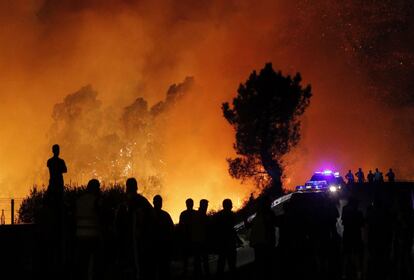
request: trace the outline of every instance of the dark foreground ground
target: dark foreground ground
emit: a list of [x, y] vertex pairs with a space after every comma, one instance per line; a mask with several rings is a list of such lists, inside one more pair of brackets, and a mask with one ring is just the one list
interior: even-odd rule
[[[236, 275], [232, 278], [239, 279], [376, 279], [405, 279], [409, 280], [414, 279], [413, 273], [414, 263], [412, 241], [411, 248], [406, 248], [411, 257], [402, 259], [403, 252], [393, 242], [389, 257], [381, 262], [372, 262], [372, 257], [366, 241], [367, 236], [365, 228], [363, 232], [364, 243], [360, 270], [362, 274], [356, 274], [343, 278], [344, 255], [341, 249], [341, 238], [327, 247], [333, 252], [328, 255], [312, 251], [315, 248], [307, 244], [297, 245], [294, 250], [289, 249], [284, 251], [280, 244], [268, 260], [266, 271], [257, 268], [253, 262], [254, 258], [253, 250], [246, 244], [238, 250], [239, 265]], [[27, 225], [0, 226], [0, 279], [46, 279], [44, 271], [49, 271], [52, 279], [74, 279], [73, 274], [74, 269], [69, 256], [65, 261], [66, 265], [62, 272], [58, 272], [57, 260], [49, 258], [47, 253], [42, 245], [52, 241], [46, 239], [37, 225]], [[360, 203], [359, 207], [366, 218], [367, 210], [375, 199], [380, 201], [389, 212], [394, 214], [384, 229], [397, 227], [400, 216], [398, 212], [402, 203], [408, 204], [412, 214], [413, 204], [413, 192], [414, 188], [412, 183], [398, 183], [390, 184], [386, 183], [381, 185], [371, 185], [367, 184], [355, 185], [344, 190], [337, 198], [337, 206], [339, 213], [351, 196], [356, 197]], [[104, 271], [99, 279], [122, 279], [111, 257], [116, 252], [116, 248], [110, 248]], [[193, 279], [193, 277], [185, 277], [181, 276], [180, 261], [176, 259], [173, 265], [173, 279]], [[410, 220], [404, 230], [412, 240], [412, 227], [414, 220]], [[214, 276], [217, 258], [213, 255], [210, 261], [210, 266]], [[338, 222], [338, 231], [340, 238], [343, 230]], [[232, 279], [231, 275], [227, 273], [224, 279]], [[245, 237], [246, 232], [240, 232], [240, 236]], [[213, 276], [203, 279], [217, 279]], [[312, 209], [314, 205], [309, 205], [307, 209]]]

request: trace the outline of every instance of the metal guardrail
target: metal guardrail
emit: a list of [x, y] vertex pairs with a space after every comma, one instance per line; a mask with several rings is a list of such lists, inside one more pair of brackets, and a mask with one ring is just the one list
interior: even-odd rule
[[[290, 199], [292, 195], [292, 193], [285, 195], [278, 198], [274, 200], [271, 204], [271, 208], [273, 208]], [[246, 225], [244, 221], [243, 221], [234, 226], [235, 230], [238, 231], [242, 230]], [[256, 215], [256, 213], [254, 213], [247, 218], [247, 222], [250, 223], [252, 222]]]

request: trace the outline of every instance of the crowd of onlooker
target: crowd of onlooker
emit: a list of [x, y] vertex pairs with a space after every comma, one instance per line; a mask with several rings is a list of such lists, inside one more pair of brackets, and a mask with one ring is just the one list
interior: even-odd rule
[[[162, 209], [163, 201], [160, 195], [154, 196], [152, 204], [143, 196], [138, 193], [138, 184], [135, 178], [129, 178], [126, 182], [124, 198], [115, 209], [111, 220], [103, 213], [108, 210], [103, 207], [99, 181], [95, 179], [90, 180], [84, 192], [76, 200], [72, 213], [65, 213], [60, 217], [55, 203], [50, 203], [50, 197], [44, 201], [49, 212], [54, 212], [53, 217], [47, 221], [46, 235], [53, 237], [43, 244], [44, 249], [50, 252], [45, 263], [54, 263], [58, 266], [65, 262], [66, 269], [70, 271], [70, 279], [114, 279], [104, 273], [113, 273], [117, 279], [172, 279], [172, 260], [179, 264], [174, 267], [175, 278], [184, 279], [199, 279], [203, 277], [224, 277], [226, 264], [228, 267], [226, 275], [234, 277], [236, 268], [236, 250], [239, 240], [235, 229], [236, 215], [232, 210], [233, 206], [231, 199], [224, 199], [222, 205], [224, 209], [208, 216], [208, 200], [201, 200], [197, 211], [191, 198], [186, 200], [186, 209], [181, 213], [178, 224], [174, 225], [170, 214]], [[43, 271], [51, 277], [65, 270], [63, 266], [59, 270], [45, 266]], [[217, 256], [212, 274], [211, 254]], [[56, 260], [63, 255], [62, 260]]]
[[[125, 192], [110, 218], [102, 213], [108, 210], [102, 205], [100, 182], [95, 179], [90, 180], [84, 193], [77, 198], [72, 214], [68, 215], [63, 207], [63, 173], [67, 171], [64, 161], [58, 158], [59, 148], [54, 147], [54, 157], [48, 161], [51, 178], [45, 201], [45, 207], [50, 215], [49, 222], [44, 224], [46, 234], [42, 244], [45, 254], [44, 269], [52, 279], [59, 277], [51, 272], [72, 271], [65, 277], [72, 279], [208, 279], [213, 277], [231, 279], [305, 279], [413, 279], [412, 251], [414, 228], [414, 216], [410, 192], [398, 193], [377, 183], [369, 205], [361, 205], [357, 194], [358, 188], [350, 188], [342, 195], [334, 197], [325, 192], [298, 192], [291, 195], [290, 199], [281, 205], [279, 211], [271, 208], [272, 202], [270, 196], [264, 195], [257, 199], [251, 198], [248, 202], [254, 204], [255, 217], [249, 220], [240, 212], [236, 216], [231, 199], [223, 199], [222, 210], [212, 215], [208, 214], [208, 200], [200, 199], [198, 209], [194, 210], [194, 201], [190, 198], [185, 201], [186, 208], [180, 215], [178, 225], [174, 224], [169, 214], [162, 209], [163, 201], [160, 195], [153, 196], [152, 205], [146, 198], [138, 193], [138, 183], [134, 177], [127, 180]], [[243, 268], [236, 268], [238, 247], [247, 245], [254, 250], [254, 265], [243, 274]], [[368, 182], [383, 183], [382, 173], [376, 169], [375, 173], [368, 172]], [[363, 172], [360, 168], [355, 175], [360, 183], [366, 182]], [[237, 221], [244, 221], [246, 227], [238, 233], [235, 228]], [[386, 175], [391, 183], [396, 180], [391, 168]], [[350, 170], [346, 176], [349, 184], [355, 183]]]
[[[358, 168], [358, 170], [355, 174], [355, 176], [354, 175], [350, 169], [346, 175], [345, 174], [345, 179], [347, 179], [347, 184], [352, 184], [356, 182], [359, 183], [366, 183], [364, 182], [373, 183], [383, 183], [384, 181], [384, 177], [383, 172], [379, 171], [379, 169], [375, 167], [375, 172], [373, 173], [370, 169], [365, 180], [365, 175], [362, 169], [363, 168]], [[392, 169], [391, 167], [385, 175], [386, 178], [387, 176], [388, 182], [395, 182], [395, 174]], [[355, 181], [355, 177], [356, 177], [358, 181]]]
[[194, 201], [190, 199], [185, 200], [186, 208], [181, 214], [178, 225], [174, 224], [169, 214], [162, 209], [162, 196], [156, 195], [151, 202], [137, 192], [137, 182], [133, 177], [126, 181], [125, 199], [116, 210], [113, 221], [101, 220], [101, 211], [99, 183], [95, 178], [89, 182], [85, 193], [77, 199], [73, 219], [74, 235], [70, 243], [74, 249], [71, 254], [71, 266], [75, 272], [72, 279], [87, 279], [85, 275], [93, 275], [93, 279], [105, 279], [104, 271], [111, 271], [119, 279], [201, 279], [220, 278], [233, 279], [240, 276], [236, 270], [237, 248], [245, 241], [254, 251], [253, 279], [265, 279], [267, 274], [276, 275], [281, 279], [298, 279], [311, 276], [320, 279], [413, 279], [412, 254], [414, 219], [412, 206], [406, 196], [398, 196], [391, 202], [387, 192], [379, 192], [368, 206], [360, 204], [356, 196], [351, 193], [341, 200], [330, 197], [328, 193], [294, 193], [283, 206], [282, 212], [277, 215], [271, 207], [271, 201], [266, 195], [255, 201], [256, 216], [249, 222], [245, 221], [247, 227], [238, 233], [235, 228], [238, 218], [232, 210], [232, 200], [224, 199], [222, 210], [212, 215], [208, 213], [208, 200], [200, 199], [198, 207], [194, 207]]

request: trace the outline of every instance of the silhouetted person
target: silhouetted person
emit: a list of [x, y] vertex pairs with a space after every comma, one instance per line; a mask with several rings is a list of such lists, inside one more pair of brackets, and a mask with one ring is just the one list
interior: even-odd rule
[[368, 183], [370, 183], [370, 184], [374, 182], [374, 173], [373, 175], [372, 170], [369, 170], [369, 174], [368, 172], [367, 177]]
[[351, 197], [348, 202], [348, 204], [343, 207], [342, 216], [342, 223], [344, 228], [343, 235], [344, 264], [344, 275], [348, 278], [346, 279], [355, 277], [359, 280], [361, 278], [362, 270], [361, 266], [362, 262], [363, 244], [361, 231], [364, 224], [364, 220], [363, 213], [358, 209], [359, 203], [355, 198]]
[[156, 279], [162, 280], [166, 280], [170, 279], [170, 267], [172, 247], [173, 237], [174, 224], [170, 215], [166, 211], [162, 210], [162, 205], [163, 201], [161, 195], [157, 195], [153, 198], [154, 212], [153, 235], [154, 246], [153, 249], [153, 260], [155, 261]]
[[355, 181], [354, 176], [351, 170], [349, 170], [347, 174], [345, 176], [346, 180], [347, 178], [347, 183], [349, 184], [353, 184]]
[[236, 218], [234, 212], [232, 212], [232, 201], [229, 199], [225, 199], [222, 204], [223, 206], [223, 210], [219, 211], [215, 217], [216, 221], [215, 227], [216, 227], [218, 239], [217, 242], [218, 242], [217, 246], [219, 258], [217, 268], [217, 273], [218, 277], [222, 277], [224, 272], [224, 268], [227, 261], [230, 272], [231, 278], [235, 279], [236, 261], [237, 254], [236, 251], [238, 239], [236, 231], [234, 227], [236, 223]]
[[364, 173], [360, 167], [357, 172], [355, 174], [356, 178], [357, 176], [358, 182], [359, 184], [360, 182], [360, 184], [365, 182], [365, 177]]
[[388, 182], [395, 182], [395, 175], [392, 169], [390, 168], [387, 174], [386, 175], [387, 179], [388, 177]]
[[153, 208], [146, 198], [137, 193], [138, 189], [138, 185], [135, 178], [129, 178], [126, 182], [126, 201], [119, 207], [117, 218], [117, 223], [121, 253], [121, 260], [123, 272], [127, 278], [132, 279], [140, 278], [145, 279], [151, 279], [153, 271], [151, 255], [152, 239]]
[[193, 239], [194, 245], [194, 262], [195, 274], [198, 278], [202, 276], [201, 269], [201, 264], [203, 267], [205, 276], [210, 277], [209, 259], [208, 261], [209, 246], [208, 245], [210, 233], [210, 222], [209, 218], [207, 214], [208, 206], [208, 200], [204, 199], [200, 200], [199, 208], [196, 214], [195, 218]]
[[186, 201], [186, 207], [187, 209], [183, 211], [180, 215], [179, 220], [179, 227], [181, 238], [182, 249], [183, 265], [183, 273], [184, 277], [187, 273], [188, 267], [188, 261], [190, 257], [194, 256], [194, 245], [193, 241], [194, 225], [196, 217], [197, 212], [193, 209], [194, 205], [194, 201], [189, 197]]
[[60, 146], [56, 144], [52, 146], [53, 157], [51, 158], [47, 161], [47, 166], [49, 170], [50, 177], [49, 181], [48, 192], [50, 192], [54, 194], [57, 193], [63, 193], [64, 182], [63, 178], [63, 174], [67, 172], [67, 168], [65, 163], [63, 159], [59, 158], [60, 150]]
[[65, 245], [64, 243], [65, 237], [64, 233], [63, 216], [64, 206], [63, 202], [64, 184], [63, 174], [67, 172], [66, 164], [63, 159], [59, 158], [60, 149], [58, 144], [52, 146], [53, 157], [47, 161], [47, 166], [50, 174], [49, 183], [46, 195], [46, 201], [47, 205], [50, 209], [51, 225], [52, 250], [55, 255], [52, 261], [57, 262], [55, 268], [59, 270], [64, 258], [64, 249]]
[[255, 255], [255, 259], [256, 271], [258, 279], [265, 279], [265, 276], [270, 274], [272, 267], [273, 260], [272, 259], [276, 243], [276, 230], [277, 222], [276, 217], [274, 213], [271, 208], [271, 204], [270, 200], [266, 197], [262, 197], [259, 202], [259, 207], [257, 214], [252, 223], [251, 233], [250, 238], [250, 246], [254, 248]]
[[85, 193], [78, 198], [76, 202], [75, 216], [76, 222], [77, 254], [77, 259], [76, 257], [78, 272], [78, 277], [75, 279], [96, 279], [101, 278], [97, 275], [103, 269], [99, 267], [100, 252], [102, 239], [100, 220], [100, 209], [101, 205], [100, 200], [100, 184], [98, 180], [92, 178], [88, 183]]
[[376, 183], [380, 183], [381, 181], [382, 174], [379, 170], [378, 168], [375, 169], [374, 178], [374, 182]]
[[60, 146], [56, 144], [52, 146], [53, 157], [47, 161], [47, 166], [49, 170], [49, 175], [50, 175], [48, 188], [47, 191], [49, 202], [56, 214], [61, 214], [58, 216], [61, 216], [63, 209], [62, 210], [63, 204], [63, 199], [64, 183], [63, 174], [67, 172], [67, 168], [65, 163], [63, 159], [59, 158], [60, 150]]

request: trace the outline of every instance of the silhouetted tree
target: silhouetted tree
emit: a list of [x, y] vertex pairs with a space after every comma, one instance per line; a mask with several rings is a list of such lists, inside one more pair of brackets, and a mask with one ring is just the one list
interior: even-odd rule
[[227, 102], [222, 104], [223, 115], [236, 131], [236, 141], [234, 147], [238, 156], [228, 160], [230, 175], [239, 179], [253, 179], [259, 186], [274, 186], [278, 191], [282, 190], [280, 182], [282, 174], [282, 157], [292, 149], [300, 140], [300, 117], [308, 106], [312, 95], [310, 84], [302, 88], [301, 81], [301, 76], [298, 72], [294, 77], [282, 75], [280, 71], [276, 72], [273, 68], [271, 63], [267, 63], [258, 75], [254, 70], [248, 80], [239, 86], [237, 97], [233, 98], [232, 107]]

